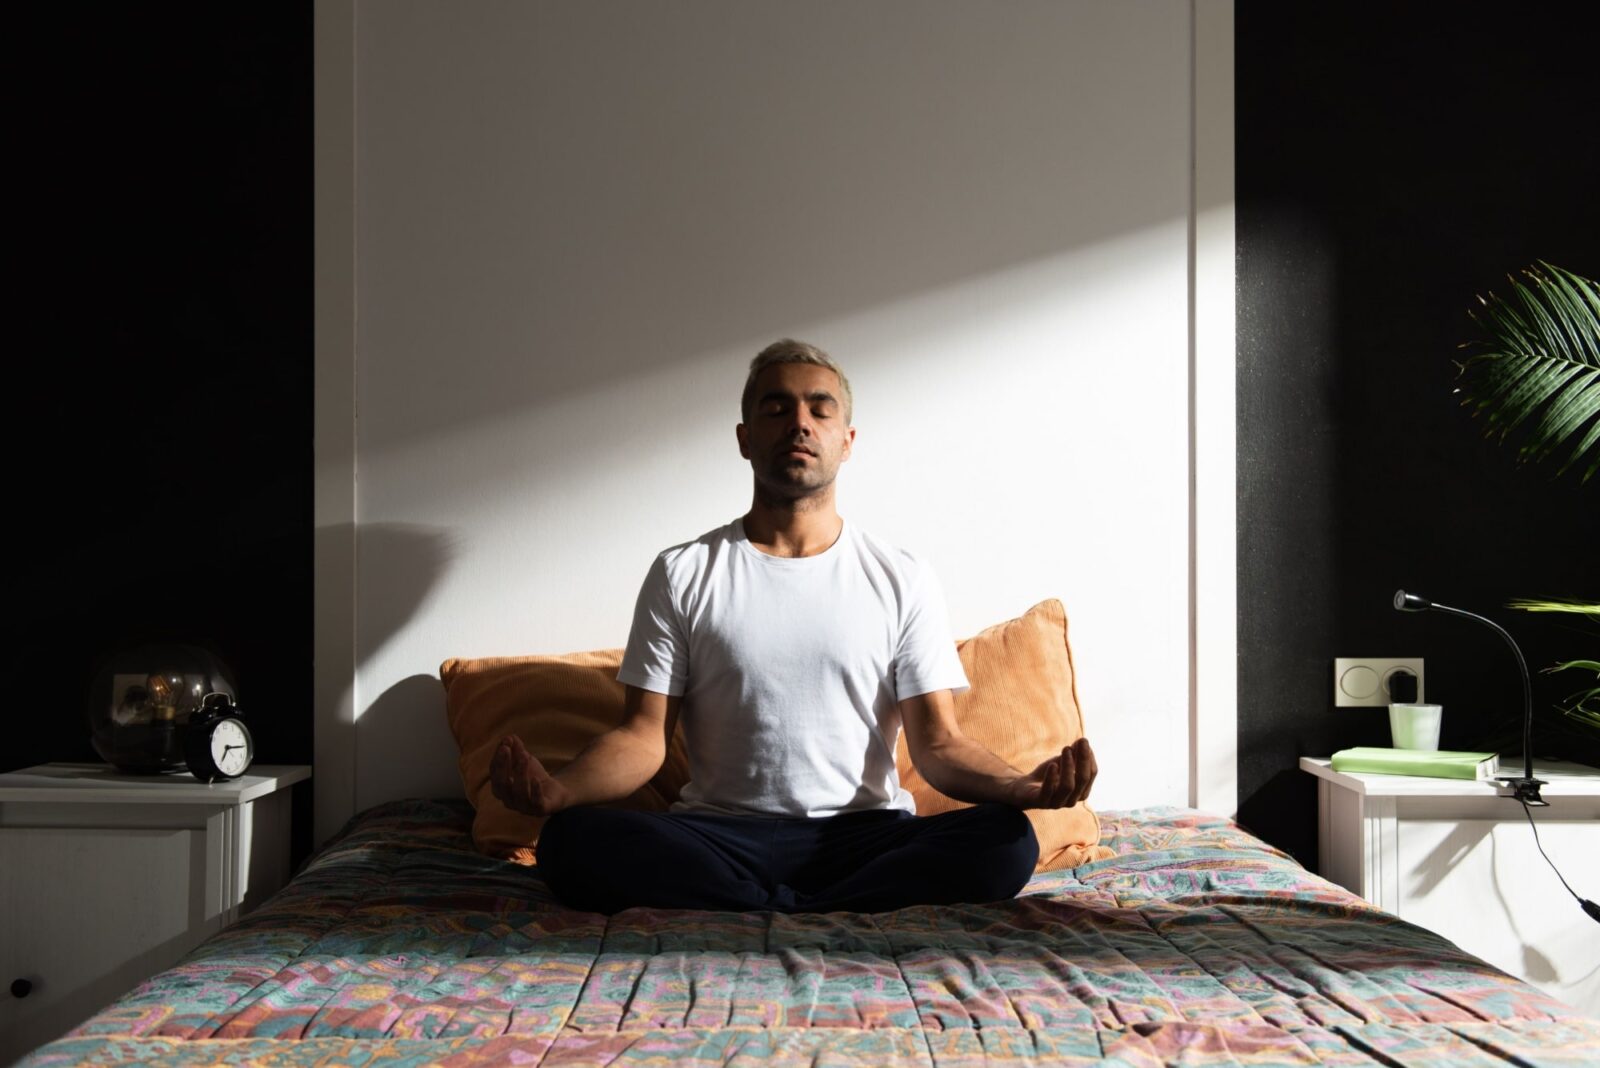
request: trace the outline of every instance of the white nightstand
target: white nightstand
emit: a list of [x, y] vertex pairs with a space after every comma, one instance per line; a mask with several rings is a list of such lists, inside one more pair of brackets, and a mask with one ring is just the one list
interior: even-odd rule
[[[1301, 758], [1300, 767], [1318, 778], [1320, 874], [1397, 916], [1441, 934], [1461, 947], [1576, 1007], [1600, 1013], [1600, 927], [1584, 913], [1540, 855], [1522, 807], [1495, 782], [1335, 772], [1326, 758]], [[1542, 793], [1551, 806], [1533, 810], [1541, 843], [1578, 895], [1600, 901], [1600, 770], [1572, 764], [1535, 763], [1535, 776], [1549, 781]], [[1522, 762], [1502, 762], [1502, 774], [1521, 774]]]
[[283, 885], [289, 876], [290, 786], [311, 776], [309, 766], [256, 766], [239, 779], [206, 786], [185, 773], [162, 776], [131, 776], [101, 764], [47, 764], [0, 775], [0, 1063], [7, 1063], [66, 1031], [149, 976], [165, 968]]

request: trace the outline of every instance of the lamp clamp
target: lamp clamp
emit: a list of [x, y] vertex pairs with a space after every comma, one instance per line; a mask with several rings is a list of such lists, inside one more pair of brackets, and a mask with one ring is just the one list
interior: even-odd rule
[[1542, 798], [1540, 789], [1547, 781], [1531, 777], [1517, 777], [1503, 776], [1497, 777], [1497, 781], [1510, 788], [1512, 792], [1509, 796], [1531, 807], [1549, 807], [1549, 803]]

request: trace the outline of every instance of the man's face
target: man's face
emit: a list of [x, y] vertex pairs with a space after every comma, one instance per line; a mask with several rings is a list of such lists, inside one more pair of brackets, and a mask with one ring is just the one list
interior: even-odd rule
[[811, 495], [833, 484], [840, 464], [848, 458], [856, 431], [846, 425], [843, 394], [837, 375], [827, 368], [803, 363], [769, 365], [757, 378], [750, 422], [736, 427], [741, 454], [750, 461], [757, 483], [778, 497], [791, 500]]

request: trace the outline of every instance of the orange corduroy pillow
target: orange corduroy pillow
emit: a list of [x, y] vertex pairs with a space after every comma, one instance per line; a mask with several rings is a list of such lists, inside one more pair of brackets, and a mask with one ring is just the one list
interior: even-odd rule
[[[489, 781], [489, 767], [494, 748], [507, 733], [515, 733], [552, 772], [566, 766], [590, 740], [620, 723], [624, 708], [624, 686], [616, 680], [623, 650], [615, 649], [551, 656], [452, 658], [441, 664], [440, 677], [445, 687], [448, 722], [459, 749], [459, 766], [467, 798], [476, 808], [472, 831], [475, 848], [490, 856], [530, 865], [543, 819], [514, 812], [494, 797]], [[687, 763], [680, 732], [672, 741], [663, 768], [644, 786], [616, 806], [653, 811], [667, 810], [687, 780]]]
[[[963, 732], [1021, 771], [1028, 772], [1084, 735], [1063, 604], [1052, 598], [1034, 606], [1018, 618], [988, 628], [956, 644], [970, 687], [954, 696], [956, 720]], [[1069, 809], [1027, 810], [1040, 844], [1038, 872], [1069, 867], [1112, 856], [1114, 851], [1100, 845], [1099, 817], [1083, 802]], [[903, 732], [897, 745], [897, 764], [902, 785], [913, 795], [919, 815], [931, 815], [966, 806], [932, 788], [912, 766]]]
[[[515, 732], [552, 772], [564, 767], [590, 740], [621, 722], [625, 688], [616, 679], [623, 650], [613, 649], [553, 656], [453, 658], [441, 664], [449, 724], [459, 749], [459, 766], [467, 798], [474, 804], [473, 841], [479, 852], [529, 865], [543, 820], [511, 811], [494, 796], [487, 777], [493, 750], [503, 736]], [[1029, 770], [1083, 735], [1063, 605], [1054, 599], [956, 644], [971, 687], [954, 698], [961, 729], [1022, 771]], [[1099, 844], [1099, 821], [1091, 809], [1082, 804], [1066, 810], [1029, 810], [1041, 846], [1038, 871], [1067, 867], [1113, 855]], [[681, 728], [672, 739], [665, 764], [651, 781], [615, 806], [661, 812], [676, 800], [689, 775]], [[928, 786], [911, 765], [902, 733], [897, 752], [899, 775], [923, 816], [965, 806]]]

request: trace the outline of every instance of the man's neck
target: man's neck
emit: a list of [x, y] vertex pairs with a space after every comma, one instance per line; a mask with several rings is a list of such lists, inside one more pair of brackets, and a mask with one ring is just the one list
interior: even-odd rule
[[743, 518], [745, 534], [753, 547], [769, 555], [794, 558], [818, 555], [832, 546], [841, 534], [843, 522], [837, 511], [830, 493], [826, 500], [803, 499], [791, 502], [765, 502], [758, 498]]

